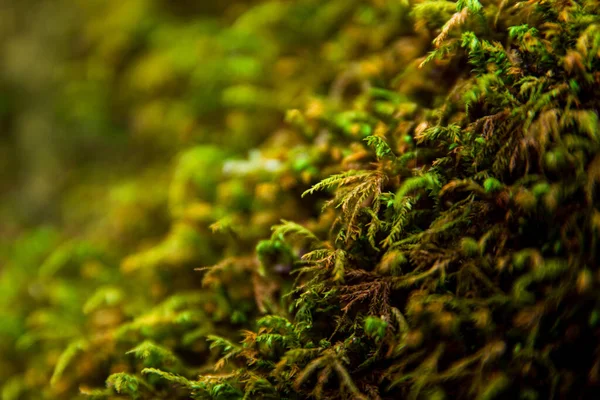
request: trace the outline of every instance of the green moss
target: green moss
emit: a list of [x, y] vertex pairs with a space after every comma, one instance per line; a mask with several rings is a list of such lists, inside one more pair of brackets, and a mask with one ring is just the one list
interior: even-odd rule
[[[39, 8], [46, 21], [63, 21], [66, 31], [49, 35], [34, 23], [27, 36], [40, 50], [57, 47], [57, 70], [26, 61], [45, 58], [17, 51], [20, 34], [8, 26], [1, 40], [12, 67], [0, 72], [0, 87], [16, 87], [28, 93], [0, 117], [11, 139], [0, 138], [2, 165], [23, 172], [23, 178], [1, 184], [20, 198], [1, 197], [0, 213], [8, 222], [0, 228], [0, 351], [2, 398], [267, 399], [394, 399], [593, 398], [597, 391], [599, 356], [598, 318], [600, 137], [598, 133], [600, 10], [596, 1], [507, 2], [503, 1], [225, 1], [216, 8], [156, 0], [59, 3], [51, 8]], [[44, 132], [68, 132], [59, 140], [45, 140]], [[32, 142], [40, 145], [20, 157], [12, 156]], [[14, 13], [26, 17], [30, 6], [14, 5]]]

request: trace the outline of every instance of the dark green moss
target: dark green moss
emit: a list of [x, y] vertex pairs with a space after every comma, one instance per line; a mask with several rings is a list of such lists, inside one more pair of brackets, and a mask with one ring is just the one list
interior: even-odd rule
[[[61, 183], [64, 195], [50, 205], [64, 214], [47, 229], [36, 216], [29, 225], [12, 217], [11, 227], [22, 239], [1, 235], [0, 301], [3, 398], [272, 399], [412, 399], [595, 398], [600, 396], [600, 264], [600, 133], [598, 120], [600, 76], [600, 4], [596, 1], [281, 1], [228, 2], [210, 11], [184, 1], [168, 6], [160, 1], [76, 5], [84, 14], [69, 25], [84, 41], [59, 60], [69, 73], [53, 78], [62, 98], [53, 123], [60, 127], [95, 131], [94, 145], [134, 155], [118, 164], [102, 154], [73, 169], [73, 179]], [[26, 209], [6, 198], [2, 203], [3, 215]], [[125, 132], [123, 141], [113, 144], [114, 132]]]

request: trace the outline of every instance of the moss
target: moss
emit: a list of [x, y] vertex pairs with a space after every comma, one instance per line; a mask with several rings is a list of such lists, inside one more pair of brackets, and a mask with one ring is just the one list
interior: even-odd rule
[[[65, 194], [48, 202], [48, 207], [63, 212], [20, 219], [33, 203], [2, 199], [2, 215], [10, 215], [10, 228], [0, 228], [0, 315], [5, 322], [0, 330], [2, 398], [339, 399], [595, 398], [599, 392], [598, 267], [600, 137], [598, 133], [600, 9], [596, 1], [365, 1], [229, 2], [209, 11], [187, 2], [111, 1], [105, 3], [60, 1], [52, 12], [62, 13], [74, 6], [81, 17], [69, 20], [69, 34], [82, 40], [62, 49], [59, 74], [47, 85], [61, 89], [44, 102], [39, 92], [2, 118], [14, 138], [23, 132], [15, 122], [32, 117], [43, 103], [46, 113], [36, 119], [66, 131], [64, 148], [51, 150], [45, 162], [72, 178], [57, 183]], [[16, 192], [36, 182], [31, 178], [4, 184]], [[16, 149], [14, 140], [0, 139], [4, 155]], [[0, 84], [18, 78], [1, 71]], [[33, 30], [30, 36], [41, 43], [46, 34]], [[15, 5], [14, 13], [25, 16], [27, 7]], [[72, 148], [82, 154], [71, 163]], [[43, 171], [43, 163], [25, 171]], [[16, 168], [15, 157], [4, 162]]]

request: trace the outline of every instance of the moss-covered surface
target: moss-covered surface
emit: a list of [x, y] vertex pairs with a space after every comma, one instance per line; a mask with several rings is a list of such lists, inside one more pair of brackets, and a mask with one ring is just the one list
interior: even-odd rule
[[[8, 134], [0, 138], [2, 188], [0, 244], [0, 377], [3, 399], [443, 399], [571, 399], [600, 397], [600, 127], [600, 4], [597, 0], [485, 1], [322, 0], [205, 2], [144, 0], [60, 1], [52, 7], [33, 0], [7, 8], [11, 15], [1, 35], [2, 53], [12, 61], [0, 71], [0, 123]], [[47, 21], [50, 16], [60, 28], [32, 24], [24, 34], [19, 21]]]

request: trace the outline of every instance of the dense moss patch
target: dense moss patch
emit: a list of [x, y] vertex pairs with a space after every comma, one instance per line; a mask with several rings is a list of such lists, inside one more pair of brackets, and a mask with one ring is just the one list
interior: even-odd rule
[[596, 1], [284, 1], [229, 2], [217, 13], [178, 0], [168, 14], [162, 1], [84, 3], [85, 17], [72, 25], [84, 38], [63, 61], [68, 74], [56, 78], [66, 91], [56, 124], [89, 127], [98, 145], [139, 153], [120, 165], [104, 155], [75, 169], [73, 181], [64, 182], [61, 217], [43, 228], [17, 228], [22, 238], [1, 241], [0, 300], [3, 398], [272, 399], [501, 399], [595, 398], [600, 395], [600, 243], [600, 127], [600, 4]]

